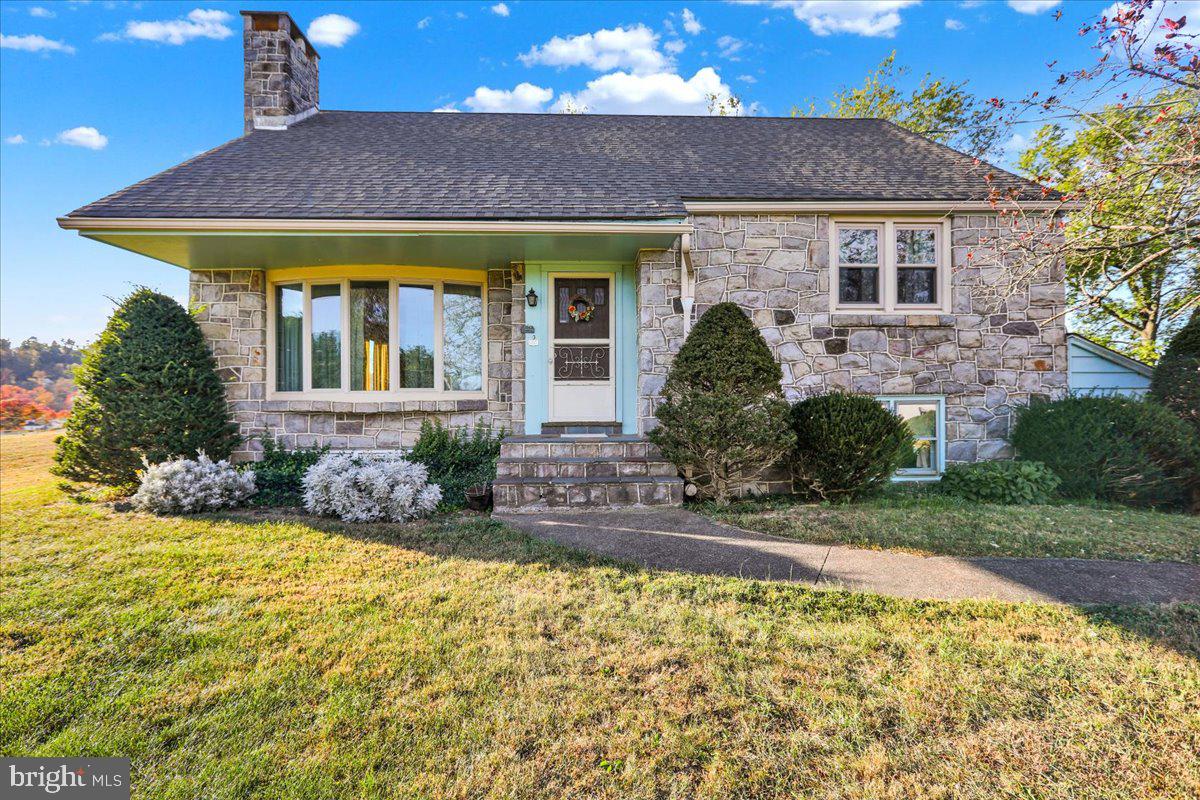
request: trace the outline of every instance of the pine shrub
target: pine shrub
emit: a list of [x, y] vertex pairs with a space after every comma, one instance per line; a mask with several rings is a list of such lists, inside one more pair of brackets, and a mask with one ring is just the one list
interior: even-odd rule
[[854, 500], [875, 493], [885, 486], [913, 445], [912, 435], [906, 423], [870, 396], [836, 392], [799, 401], [791, 408], [791, 423], [796, 439], [792, 460], [793, 477], [799, 490], [811, 499], [838, 501]]
[[219, 460], [227, 458], [239, 441], [236, 425], [232, 422], [216, 364], [193, 317], [173, 299], [143, 287], [121, 301], [96, 343], [89, 347], [75, 375], [79, 393], [57, 445], [55, 473], [70, 479], [116, 486], [133, 485], [144, 462], [159, 463], [178, 457], [194, 458], [202, 451]]
[[503, 430], [494, 436], [489, 426], [479, 426], [471, 430], [461, 428], [452, 430], [443, 426], [440, 421], [427, 419], [423, 422], [418, 440], [409, 454], [410, 459], [425, 465], [429, 472], [429, 480], [442, 488], [442, 506], [454, 508], [465, 506], [466, 500], [465, 492], [469, 488], [486, 484], [495, 478]]
[[1020, 458], [1044, 462], [1061, 480], [1059, 493], [1068, 498], [1110, 501], [1143, 506], [1182, 506], [1200, 471], [1200, 444], [1190, 426], [1159, 403], [1120, 396], [1072, 396], [1060, 400], [1035, 402], [1018, 410], [1011, 440]]
[[662, 393], [663, 400], [656, 410], [659, 425], [648, 436], [663, 451], [664, 456], [689, 474], [703, 496], [725, 504], [741, 484], [751, 482], [792, 448], [794, 437], [788, 425], [788, 406], [781, 394], [782, 372], [765, 341], [741, 309], [731, 302], [714, 305], [698, 320], [674, 360]]
[[949, 466], [942, 476], [939, 489], [944, 493], [974, 502], [1017, 505], [1045, 503], [1051, 498], [1061, 481], [1056, 474], [1041, 462], [1029, 461], [988, 461], [969, 464], [957, 464]]

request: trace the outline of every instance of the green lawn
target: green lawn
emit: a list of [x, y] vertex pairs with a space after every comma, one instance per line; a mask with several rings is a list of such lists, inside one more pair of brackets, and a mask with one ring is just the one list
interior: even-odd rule
[[707, 504], [699, 509], [714, 518], [745, 529], [784, 536], [818, 544], [841, 544], [864, 548], [901, 550], [923, 554], [974, 556], [1058, 557], [1200, 563], [1200, 517], [1120, 507], [1065, 504], [1022, 506], [974, 504], [951, 497], [897, 488], [880, 497], [853, 504], [803, 504], [787, 498], [771, 498], [735, 503], [723, 508]]
[[413, 526], [346, 526], [278, 515], [161, 519], [72, 502], [29, 468], [21, 481], [5, 482], [0, 539], [0, 753], [130, 755], [137, 798], [209, 798], [576, 798], [1192, 798], [1200, 786], [1200, 607], [1081, 609], [985, 602], [919, 602], [627, 568], [524, 537], [486, 519], [457, 518]]

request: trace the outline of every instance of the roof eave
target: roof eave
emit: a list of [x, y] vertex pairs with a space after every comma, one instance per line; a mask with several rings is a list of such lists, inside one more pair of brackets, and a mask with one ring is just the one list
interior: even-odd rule
[[65, 230], [90, 231], [144, 231], [194, 233], [208, 232], [353, 233], [405, 234], [438, 233], [508, 234], [541, 233], [559, 234], [688, 233], [693, 228], [685, 219], [678, 217], [643, 220], [481, 220], [477, 219], [415, 220], [258, 218], [167, 218], [66, 216], [57, 218], [58, 225]]
[[1076, 201], [1054, 200], [1006, 200], [1002, 201], [947, 199], [919, 200], [843, 200], [697, 199], [685, 199], [684, 203], [688, 213], [792, 213], [797, 212], [906, 213], [929, 212], [954, 213], [992, 213], [1004, 210], [1045, 211], [1073, 211], [1083, 207]]

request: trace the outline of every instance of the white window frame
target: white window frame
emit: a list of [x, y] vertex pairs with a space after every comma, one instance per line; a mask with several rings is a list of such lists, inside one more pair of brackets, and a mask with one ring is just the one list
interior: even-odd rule
[[[946, 423], [945, 400], [944, 396], [928, 395], [880, 395], [875, 398], [890, 412], [895, 413], [895, 404], [931, 404], [936, 406], [935, 434], [935, 469], [922, 469], [916, 468], [898, 469], [892, 479], [894, 481], [922, 481], [939, 480], [945, 469], [946, 435]], [[929, 437], [919, 437], [924, 441]]]
[[[342, 277], [322, 277], [269, 280], [267, 284], [267, 318], [266, 365], [267, 399], [366, 402], [383, 402], [408, 400], [485, 399], [488, 382], [488, 297], [486, 280], [465, 278], [385, 277], [352, 274]], [[387, 390], [349, 390], [350, 380], [350, 306], [350, 282], [387, 282], [389, 289], [389, 378], [394, 384]], [[443, 293], [445, 284], [479, 287], [481, 302], [481, 389], [474, 391], [453, 391], [444, 389], [443, 352], [444, 336]], [[395, 389], [394, 382], [399, 374], [399, 341], [398, 288], [402, 286], [428, 286], [434, 288], [434, 386], [430, 388]], [[316, 389], [312, 387], [312, 335], [311, 288], [317, 285], [339, 285], [341, 289], [341, 389]], [[303, 389], [299, 391], [280, 391], [276, 389], [276, 351], [277, 286], [302, 286], [303, 331], [302, 362]]]
[[[878, 217], [849, 217], [839, 216], [830, 219], [829, 259], [830, 269], [829, 291], [830, 309], [839, 312], [950, 312], [951, 258], [950, 221], [945, 217], [882, 218]], [[935, 250], [937, 254], [937, 281], [938, 302], [931, 304], [901, 304], [896, 301], [898, 282], [897, 270], [911, 266], [897, 267], [895, 239], [897, 228], [933, 228], [936, 237]], [[879, 303], [841, 302], [839, 289], [841, 267], [857, 268], [863, 265], [842, 265], [840, 261], [839, 228], [873, 227], [881, 230], [879, 277]]]

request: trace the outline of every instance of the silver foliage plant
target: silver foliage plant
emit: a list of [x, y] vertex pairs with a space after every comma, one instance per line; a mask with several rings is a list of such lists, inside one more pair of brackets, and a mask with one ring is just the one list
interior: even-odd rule
[[442, 497], [441, 487], [428, 483], [428, 470], [424, 465], [407, 461], [400, 455], [364, 455], [342, 452], [330, 452], [323, 456], [304, 475], [304, 505], [310, 513], [337, 517], [346, 522], [366, 522], [384, 520], [403, 522], [428, 515], [434, 511]]
[[178, 458], [147, 466], [141, 474], [141, 484], [131, 500], [136, 509], [157, 514], [192, 513], [217, 510], [237, 505], [255, 492], [255, 474], [251, 471], [239, 472], [225, 460], [214, 462], [201, 451], [195, 459]]

